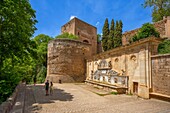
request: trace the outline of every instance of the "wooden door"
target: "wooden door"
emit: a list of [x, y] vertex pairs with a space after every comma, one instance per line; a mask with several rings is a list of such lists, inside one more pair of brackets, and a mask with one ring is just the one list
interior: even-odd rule
[[133, 85], [133, 92], [134, 94], [138, 94], [138, 82], [134, 82]]

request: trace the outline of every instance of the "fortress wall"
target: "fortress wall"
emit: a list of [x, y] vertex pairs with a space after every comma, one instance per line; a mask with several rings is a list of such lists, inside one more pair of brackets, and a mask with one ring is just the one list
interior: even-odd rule
[[[160, 34], [161, 39], [162, 38], [167, 37], [170, 39], [170, 16], [168, 17], [163, 19], [163, 20], [156, 22], [153, 24], [156, 29]], [[139, 27], [138, 29], [132, 30], [124, 33], [122, 37], [122, 44], [125, 45], [129, 44], [130, 37], [131, 39], [136, 33], [137, 35], [138, 30], [139, 32]]]
[[91, 46], [92, 52], [92, 53], [94, 56], [97, 52], [97, 28], [77, 18], [74, 18], [67, 23], [61, 27], [61, 32], [64, 33], [66, 32], [71, 33], [79, 37], [78, 41], [79, 39], [79, 41], [87, 43], [93, 45]]
[[92, 53], [94, 56], [97, 52], [97, 28], [89, 24], [78, 19], [75, 19], [76, 22], [75, 23], [76, 28], [75, 29], [76, 33], [75, 34], [80, 37], [81, 42], [82, 41], [86, 41], [87, 40], [89, 44], [93, 45], [92, 46], [91, 50], [92, 48]]
[[152, 56], [152, 71], [153, 91], [154, 93], [158, 93], [166, 95], [169, 95], [170, 97], [170, 54], [166, 54], [164, 55], [158, 55]]
[[56, 39], [51, 41], [50, 41], [48, 45], [48, 60], [47, 75], [47, 79], [51, 80], [49, 81], [57, 82], [60, 80], [63, 82], [81, 82], [85, 80], [86, 65], [85, 60], [91, 56], [91, 52], [90, 45], [85, 43], [73, 40], [65, 39]]

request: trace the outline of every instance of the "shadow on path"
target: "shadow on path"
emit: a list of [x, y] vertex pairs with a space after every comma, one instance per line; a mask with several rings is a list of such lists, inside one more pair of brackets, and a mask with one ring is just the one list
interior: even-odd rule
[[66, 92], [62, 89], [59, 89], [54, 87], [53, 90], [53, 94], [51, 95], [45, 96], [45, 89], [43, 85], [35, 85], [37, 86], [32, 86], [33, 91], [34, 93], [34, 97], [36, 101], [36, 103], [42, 104], [51, 103], [55, 103], [55, 101], [72, 101], [73, 97], [73, 95], [70, 95], [72, 94]]

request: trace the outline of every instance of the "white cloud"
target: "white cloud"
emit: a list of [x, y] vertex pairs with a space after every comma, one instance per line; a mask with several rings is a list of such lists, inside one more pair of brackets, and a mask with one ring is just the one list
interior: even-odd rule
[[75, 16], [71, 15], [70, 17], [70, 21], [71, 20], [76, 17], [78, 16]]
[[96, 25], [97, 26], [101, 23], [99, 22], [97, 22]]

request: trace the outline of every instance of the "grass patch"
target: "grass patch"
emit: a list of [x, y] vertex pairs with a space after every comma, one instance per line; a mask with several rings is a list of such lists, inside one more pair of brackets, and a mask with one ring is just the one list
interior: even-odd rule
[[126, 95], [131, 96], [134, 94], [129, 93]]
[[92, 92], [100, 96], [113, 95], [117, 95], [119, 93], [115, 92], [111, 92], [103, 94], [102, 93]]
[[103, 96], [110, 95], [110, 93], [103, 94], [95, 92], [92, 92], [100, 96]]
[[119, 93], [115, 92], [110, 92], [110, 94], [117, 95]]

